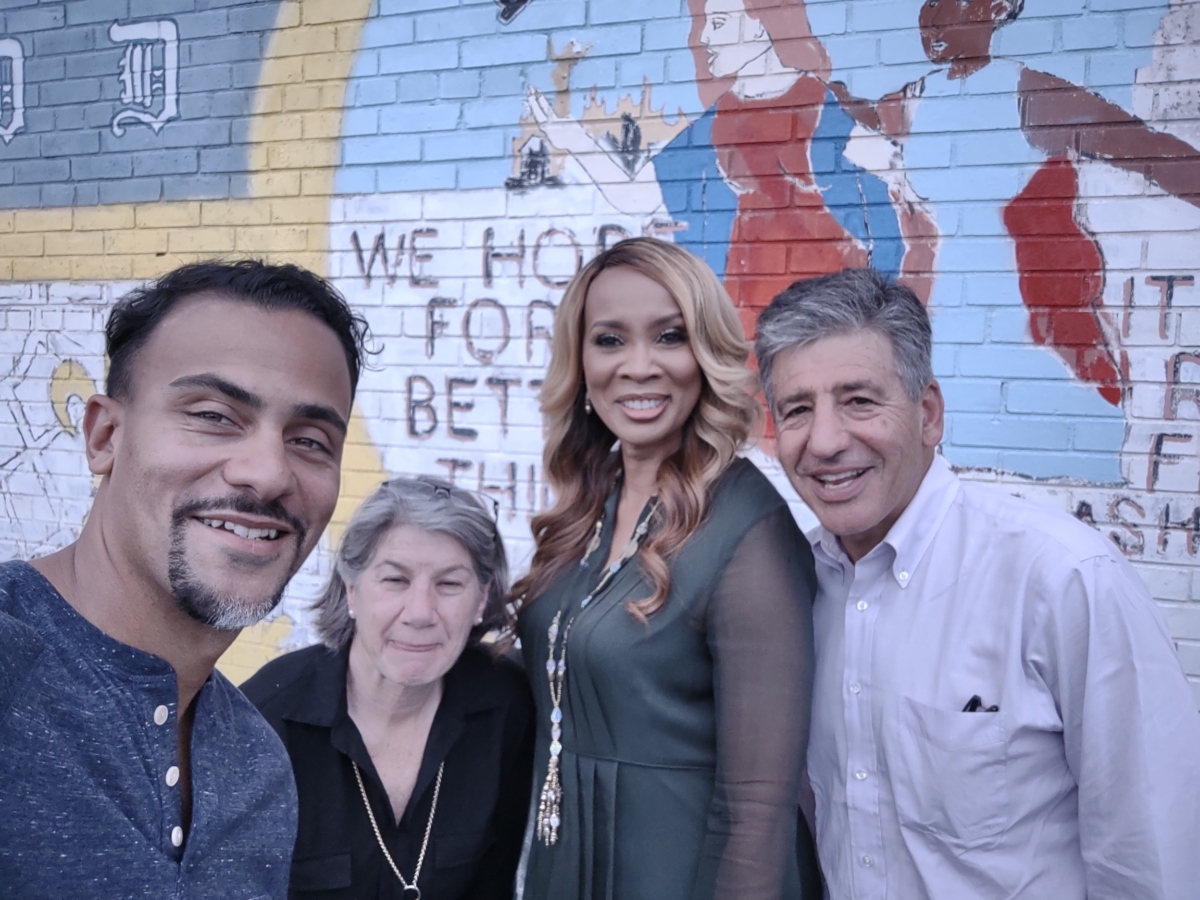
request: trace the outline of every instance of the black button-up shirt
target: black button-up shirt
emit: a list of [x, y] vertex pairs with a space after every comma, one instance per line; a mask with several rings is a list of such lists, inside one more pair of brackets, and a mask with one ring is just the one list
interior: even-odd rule
[[350, 762], [358, 763], [379, 829], [402, 875], [411, 883], [429, 817], [438, 765], [445, 761], [442, 787], [418, 887], [430, 900], [511, 900], [530, 799], [533, 735], [532, 701], [524, 674], [508, 661], [494, 661], [481, 649], [468, 647], [446, 676], [411, 798], [400, 822], [396, 822], [385, 790], [356, 727], [347, 712], [346, 685], [348, 650], [336, 654], [319, 645], [290, 653], [266, 665], [241, 688], [282, 737], [292, 759], [299, 793], [300, 823], [291, 874], [291, 898], [370, 898], [409, 900], [377, 845]]
[[191, 741], [192, 815], [186, 838], [178, 782], [178, 689], [174, 670], [165, 660], [112, 639], [79, 615], [39, 572], [24, 562], [0, 563], [0, 896], [9, 899], [77, 898], [245, 900], [286, 896], [288, 865], [296, 831], [296, 793], [284, 748], [243, 695], [216, 671], [196, 694]]

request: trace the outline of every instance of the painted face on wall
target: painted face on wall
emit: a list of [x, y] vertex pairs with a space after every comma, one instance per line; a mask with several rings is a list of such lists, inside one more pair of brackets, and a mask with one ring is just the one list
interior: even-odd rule
[[934, 381], [916, 401], [909, 398], [896, 372], [891, 341], [876, 332], [863, 330], [830, 337], [782, 352], [776, 360], [773, 375], [777, 450], [779, 459], [790, 481], [824, 526], [839, 537], [848, 555], [856, 562], [882, 540], [915, 495], [942, 435], [943, 405], [940, 390]]
[[682, 313], [666, 289], [648, 277], [626, 266], [604, 269], [591, 283], [585, 302], [582, 362], [586, 388], [595, 413], [621, 442], [623, 451], [664, 458], [680, 446], [683, 427], [699, 400], [702, 383], [701, 369], [691, 348]]
[[709, 72], [715, 78], [722, 78], [736, 75], [749, 64], [764, 55], [771, 48], [771, 40], [761, 22], [747, 13], [743, 0], [708, 0], [705, 4], [705, 24], [699, 39], [707, 50]]
[[975, 63], [974, 68], [980, 67], [990, 61], [990, 46], [993, 34], [1012, 8], [1008, 0], [924, 0], [919, 15], [919, 24], [922, 42], [926, 55], [932, 62], [942, 64], [958, 62], [969, 64]]
[[429, 684], [441, 678], [457, 661], [486, 602], [486, 593], [479, 581], [469, 553], [461, 543], [448, 535], [407, 525], [391, 529], [381, 540], [368, 566], [356, 583], [347, 586], [349, 602], [357, 623], [350, 653], [369, 666], [351, 664], [356, 672], [371, 671], [392, 684], [410, 687]]
[[276, 605], [287, 582], [313, 548], [334, 510], [340, 482], [340, 462], [351, 403], [350, 377], [343, 349], [333, 330], [311, 315], [300, 311], [270, 311], [238, 301], [203, 295], [184, 300], [166, 315], [131, 361], [131, 389], [127, 398], [108, 400], [111, 426], [92, 424], [88, 455], [94, 473], [107, 476], [96, 499], [106, 543], [119, 567], [150, 588], [167, 593], [189, 616], [218, 628], [234, 629], [256, 622]]

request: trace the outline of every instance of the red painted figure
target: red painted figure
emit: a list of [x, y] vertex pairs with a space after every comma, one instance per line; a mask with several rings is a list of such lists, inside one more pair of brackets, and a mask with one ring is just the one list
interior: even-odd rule
[[[872, 263], [867, 245], [845, 228], [828, 206], [813, 169], [812, 145], [828, 101], [829, 59], [819, 40], [811, 32], [804, 3], [794, 0], [688, 0], [693, 16], [690, 44], [696, 61], [699, 94], [706, 106], [716, 106], [711, 138], [722, 174], [739, 195], [726, 261], [725, 286], [738, 309], [748, 338], [752, 339], [758, 314], [781, 291], [797, 280]], [[898, 185], [883, 186], [877, 178], [882, 196], [896, 208], [887, 210], [898, 242], [904, 236], [903, 261], [897, 272], [927, 301], [936, 232], [932, 222]], [[858, 218], [880, 214], [863, 209]]]

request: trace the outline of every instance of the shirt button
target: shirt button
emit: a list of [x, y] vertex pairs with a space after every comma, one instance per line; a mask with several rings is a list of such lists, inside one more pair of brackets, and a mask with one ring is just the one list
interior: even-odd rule
[[172, 829], [171, 836], [171, 842], [173, 846], [180, 847], [183, 842], [183, 831], [180, 826], [176, 826]]
[[854, 694], [859, 694], [861, 691], [861, 684], [857, 682], [851, 682], [849, 685], [849, 690]]
[[868, 608], [868, 604], [865, 600], [861, 600], [857, 602], [856, 607], [859, 611], [863, 611]]
[[868, 777], [868, 773], [864, 770], [861, 769], [855, 772], [855, 778], [860, 781], [864, 780]]
[[165, 781], [168, 787], [173, 787], [178, 783], [180, 774], [178, 767], [172, 766], [168, 768], [165, 777]]
[[169, 708], [165, 705], [159, 705], [155, 710], [153, 716], [154, 723], [159, 726], [164, 725], [169, 717]]
[[899, 573], [898, 577], [901, 582], [909, 580], [909, 574], [906, 570]]
[[862, 864], [866, 867], [869, 868], [873, 866], [873, 861], [872, 857], [868, 855], [864, 855], [861, 859]]

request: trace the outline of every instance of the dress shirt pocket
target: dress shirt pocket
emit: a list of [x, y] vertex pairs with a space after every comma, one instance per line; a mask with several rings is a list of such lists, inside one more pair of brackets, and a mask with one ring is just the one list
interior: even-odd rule
[[961, 712], [938, 709], [903, 696], [899, 698], [896, 740], [890, 743], [888, 756], [898, 817], [903, 827], [920, 830], [961, 845], [976, 845], [996, 836], [1008, 826], [1009, 802], [1007, 775], [1008, 738], [1004, 712]]
[[313, 856], [294, 859], [291, 866], [290, 879], [290, 890], [294, 892], [339, 890], [351, 887], [352, 881], [352, 867], [350, 850], [339, 853], [322, 856]]

